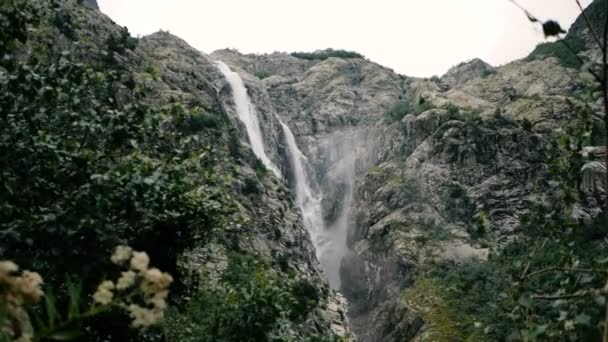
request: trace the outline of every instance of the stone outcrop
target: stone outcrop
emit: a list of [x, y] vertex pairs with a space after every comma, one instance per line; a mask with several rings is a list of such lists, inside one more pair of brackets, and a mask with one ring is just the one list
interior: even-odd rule
[[452, 87], [459, 86], [473, 79], [482, 77], [486, 77], [495, 72], [495, 68], [480, 59], [475, 59], [461, 63], [458, 65], [449, 69], [445, 75], [441, 77], [441, 81], [445, 82], [448, 86]]

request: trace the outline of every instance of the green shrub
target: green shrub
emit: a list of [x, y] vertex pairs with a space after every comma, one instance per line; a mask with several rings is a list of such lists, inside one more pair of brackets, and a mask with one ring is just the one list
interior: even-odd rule
[[246, 194], [258, 194], [261, 192], [261, 188], [259, 182], [256, 178], [253, 177], [249, 177], [245, 179], [243, 187], [243, 193]]
[[431, 109], [435, 108], [435, 107], [431, 102], [424, 99], [425, 98], [420, 98], [420, 99], [417, 105], [415, 106], [413, 111], [414, 115], [418, 115], [422, 113]]
[[190, 135], [198, 133], [208, 129], [216, 129], [221, 127], [221, 120], [218, 114], [208, 112], [202, 108], [196, 107], [192, 109], [188, 109], [182, 105], [174, 105], [171, 109], [171, 114], [175, 126], [178, 131], [184, 134]]
[[395, 121], [399, 121], [406, 115], [410, 112], [410, 107], [408, 102], [406, 101], [401, 100], [392, 105], [385, 113], [385, 115]]
[[[221, 278], [218, 286], [212, 287], [206, 286], [190, 300], [171, 312], [165, 322], [165, 335], [172, 341], [264, 341], [271, 340], [271, 332], [280, 334], [279, 326], [303, 320], [318, 303], [321, 294], [314, 286], [304, 279], [296, 279], [291, 275], [279, 274], [268, 263], [256, 256], [237, 254], [232, 254], [230, 258], [228, 267]], [[280, 336], [274, 336], [274, 340], [285, 340]], [[285, 321], [288, 317], [293, 322]]]
[[457, 106], [451, 103], [448, 103], [447, 107], [447, 111], [449, 119], [450, 120], [452, 120], [456, 118], [459, 118], [460, 110]]
[[297, 58], [311, 60], [325, 60], [331, 57], [343, 58], [348, 59], [364, 59], [364, 56], [356, 52], [343, 50], [338, 50], [328, 49], [323, 51], [317, 52], [294, 52], [290, 54]]
[[268, 71], [262, 70], [257, 72], [256, 71], [255, 76], [259, 79], [264, 79], [271, 76], [271, 75]]
[[[537, 46], [534, 50], [526, 59], [529, 60], [541, 60], [550, 57], [557, 57], [563, 67], [579, 68], [583, 65], [578, 57], [574, 54], [578, 54], [586, 48], [585, 42], [581, 38], [570, 36], [562, 41], [542, 43]], [[570, 49], [565, 45], [566, 43], [570, 48]]]
[[264, 164], [259, 158], [255, 157], [254, 158], [252, 164], [254, 171], [255, 171], [258, 178], [262, 179], [268, 174], [268, 170]]
[[484, 70], [482, 73], [481, 77], [484, 78], [486, 78], [495, 73], [494, 71], [490, 70]]
[[146, 71], [152, 78], [155, 81], [160, 79], [160, 69], [159, 67], [155, 65], [150, 65]]

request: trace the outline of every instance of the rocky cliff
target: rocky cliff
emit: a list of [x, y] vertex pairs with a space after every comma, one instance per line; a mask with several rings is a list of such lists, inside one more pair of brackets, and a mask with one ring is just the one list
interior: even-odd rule
[[[583, 70], [566, 64], [559, 53], [539, 54], [495, 68], [478, 59], [459, 64], [440, 78], [422, 79], [400, 75], [357, 54], [329, 50], [306, 54], [245, 55], [233, 50], [220, 50], [207, 55], [167, 32], [159, 32], [133, 42], [127, 31], [96, 10], [96, 1], [84, 1], [89, 8], [74, 4], [65, 7], [72, 21], [67, 26], [54, 23], [34, 32], [38, 37], [20, 49], [23, 56], [60, 62], [66, 56], [95, 68], [116, 67], [130, 76], [112, 82], [113, 103], [128, 105], [141, 90], [145, 104], [164, 109], [161, 133], [179, 137], [196, 147], [191, 156], [203, 175], [213, 168], [221, 173], [223, 184], [213, 187], [204, 184], [187, 192], [225, 198], [234, 209], [222, 224], [210, 222], [203, 237], [192, 234], [192, 241], [171, 249], [171, 266], [178, 283], [170, 321], [173, 340], [200, 340], [198, 328], [207, 317], [241, 305], [237, 314], [251, 309], [263, 317], [265, 339], [290, 340], [354, 339], [351, 329], [360, 341], [445, 340], [445, 324], [475, 326], [435, 312], [441, 305], [425, 274], [437, 264], [453, 267], [466, 263], [482, 264], [520, 234], [521, 220], [535, 204], [558, 190], [548, 181], [547, 150], [552, 134], [576, 119], [582, 108], [591, 108], [591, 126], [603, 121], [599, 98], [591, 94]], [[294, 197], [296, 172], [283, 123], [293, 132], [311, 187], [319, 196], [324, 234], [313, 242]], [[256, 156], [234, 100], [234, 90], [213, 61], [221, 60], [241, 76], [260, 123], [265, 155], [280, 169], [277, 177]], [[582, 221], [596, 218], [603, 193], [576, 206], [572, 217]], [[162, 233], [156, 241], [144, 233], [120, 240], [153, 248], [165, 243]], [[588, 147], [585, 158], [598, 158], [607, 153], [600, 146], [601, 131]], [[589, 42], [592, 38], [579, 19], [569, 35]], [[587, 12], [594, 24], [602, 21], [601, 5], [606, 1], [596, 0]], [[214, 297], [230, 286], [229, 281], [237, 281], [240, 287], [220, 299]], [[200, 301], [217, 305], [212, 314], [195, 305]], [[598, 52], [588, 45], [580, 51], [583, 56], [597, 57]], [[256, 285], [273, 296], [258, 296]], [[53, 43], [37, 44], [45, 37], [53, 37]], [[245, 303], [234, 300], [244, 293]], [[290, 300], [278, 302], [287, 293]], [[179, 154], [182, 148], [170, 145]]]
[[[351, 325], [361, 341], [433, 340], [434, 327], [429, 320], [428, 309], [408, 297], [408, 289], [415, 287], [421, 271], [428, 265], [442, 263], [483, 262], [517, 234], [521, 218], [530, 212], [538, 195], [552, 190], [543, 183], [547, 172], [547, 146], [551, 133], [577, 119], [577, 113], [584, 107], [585, 81], [578, 69], [567, 67], [556, 57], [528, 58], [495, 68], [478, 59], [463, 63], [451, 69], [442, 78], [420, 79], [405, 77], [362, 58], [299, 59], [287, 54], [243, 55], [233, 50], [222, 50], [211, 54], [248, 73], [258, 74], [261, 86], [272, 100], [259, 106], [270, 106], [289, 124], [313, 167], [316, 181], [324, 195], [324, 219], [329, 229], [343, 229], [334, 225], [339, 221], [344, 222], [348, 250], [340, 268], [341, 290], [349, 301]], [[589, 219], [598, 215], [597, 203], [578, 207], [577, 218]], [[398, 101], [406, 103], [408, 109], [396, 121], [384, 115]], [[596, 1], [587, 11], [595, 23], [603, 22], [600, 2]], [[589, 38], [579, 18], [569, 35]], [[597, 99], [593, 120], [599, 126], [602, 120]], [[590, 147], [599, 156], [603, 147]]]
[[[42, 17], [29, 32], [27, 44], [18, 44], [20, 61], [31, 62], [45, 72], [62, 63], [75, 69], [86, 66], [89, 73], [96, 75], [96, 82], [108, 82], [111, 95], [102, 113], [114, 113], [113, 106], [125, 106], [127, 114], [139, 110], [141, 115], [153, 115], [138, 108], [150, 108], [163, 116], [162, 123], [152, 128], [163, 136], [152, 144], [177, 143], [153, 158], [166, 158], [165, 152], [175, 155], [163, 161], [165, 166], [185, 154], [194, 162], [199, 173], [191, 175], [198, 185], [187, 190], [188, 196], [204, 196], [212, 200], [203, 204], [209, 212], [222, 212], [217, 220], [204, 216], [199, 217], [201, 230], [188, 228], [183, 222], [175, 226], [169, 223], [149, 224], [147, 233], [133, 228], [129, 234], [113, 238], [115, 243], [128, 244], [149, 252], [153, 263], [172, 273], [175, 282], [170, 299], [174, 311], [166, 318], [163, 339], [178, 341], [194, 340], [218, 338], [256, 340], [262, 337], [286, 340], [350, 338], [350, 329], [346, 321], [346, 304], [342, 296], [330, 288], [320, 269], [311, 240], [285, 178], [276, 176], [265, 167], [252, 151], [245, 127], [237, 115], [231, 87], [211, 57], [193, 48], [182, 40], [166, 32], [159, 32], [137, 40], [98, 10], [96, 1], [65, 1], [46, 8], [43, 3], [34, 13]], [[279, 147], [283, 138], [272, 100], [264, 85], [255, 77], [242, 72], [243, 78], [261, 121], [267, 153], [273, 161], [286, 169], [286, 152]], [[120, 340], [159, 339], [158, 330], [143, 336], [118, 335], [120, 329], [128, 327], [128, 319], [123, 327], [112, 326], [109, 333]], [[133, 139], [130, 153], [155, 154]], [[19, 259], [23, 256], [4, 253], [14, 248], [2, 241], [3, 257]], [[218, 175], [219, 184], [206, 183], [210, 175]], [[25, 265], [35, 269], [41, 266], [32, 259]], [[99, 244], [95, 247], [106, 255], [108, 246]], [[68, 267], [68, 272], [81, 272], [77, 265]], [[3, 81], [8, 72], [2, 65], [0, 75]], [[179, 217], [183, 208], [175, 208], [172, 215]], [[164, 168], [159, 163], [157, 176]], [[125, 119], [124, 128], [132, 124]], [[88, 87], [88, 82], [76, 86]], [[176, 192], [178, 185], [170, 185]], [[82, 250], [90, 258], [90, 251]], [[123, 158], [124, 154], [112, 158]]]

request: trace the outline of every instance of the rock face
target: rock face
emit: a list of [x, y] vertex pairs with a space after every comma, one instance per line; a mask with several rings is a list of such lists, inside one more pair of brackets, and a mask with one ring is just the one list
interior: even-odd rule
[[[250, 148], [247, 133], [236, 112], [231, 88], [211, 57], [194, 49], [181, 39], [166, 32], [158, 32], [139, 40], [133, 49], [126, 49], [116, 56], [122, 66], [134, 75], [134, 82], [147, 89], [147, 101], [158, 106], [179, 102], [190, 108], [197, 108], [216, 116], [214, 120], [222, 123], [216, 135], [200, 136], [201, 141], [212, 146], [214, 152], [231, 154], [231, 162], [224, 165], [226, 170], [232, 170], [230, 189], [237, 204], [240, 224], [235, 227], [224, 227], [230, 232], [218, 232], [207, 244], [195, 246], [179, 256], [179, 267], [193, 285], [186, 291], [194, 291], [200, 282], [212, 286], [220, 280], [229, 263], [230, 255], [236, 253], [255, 256], [269, 261], [281, 276], [301, 279], [311, 286], [313, 292], [320, 294], [318, 303], [305, 318], [283, 333], [297, 341], [311, 335], [349, 338], [351, 332], [346, 320], [347, 303], [342, 295], [328, 288], [328, 283], [323, 277], [308, 233], [304, 227], [300, 211], [296, 206], [286, 180], [260, 170], [259, 162]], [[275, 107], [264, 83], [246, 72], [241, 72], [249, 94], [256, 107], [263, 131], [265, 145], [270, 158], [287, 172], [286, 154], [282, 146], [283, 139]], [[92, 60], [98, 49], [102, 50], [110, 36], [120, 34], [122, 29], [100, 12], [79, 7], [73, 9], [88, 25], [79, 33], [91, 37], [86, 46], [71, 45], [70, 41], [58, 35], [57, 46], [71, 49], [85, 61]], [[85, 1], [85, 5], [96, 7], [96, 1]]]
[[[457, 263], [467, 260], [483, 261], [491, 251], [515, 236], [520, 218], [529, 211], [533, 193], [538, 192], [537, 180], [546, 174], [545, 148], [548, 134], [574, 118], [585, 85], [577, 70], [563, 67], [557, 59], [517, 61], [495, 69], [478, 58], [456, 66], [440, 79], [427, 80], [405, 77], [368, 60], [330, 57], [325, 60], [309, 60], [278, 52], [266, 55], [244, 55], [234, 50], [220, 50], [206, 56], [169, 33], [159, 32], [141, 39], [137, 48], [124, 56], [124, 64], [137, 71], [138, 81], [154, 89], [150, 102], [161, 104], [177, 101], [222, 114], [229, 123], [213, 144], [228, 151], [235, 144], [242, 153], [230, 167], [237, 169], [232, 185], [244, 222], [227, 241], [218, 241], [189, 250], [181, 257], [181, 267], [198, 277], [216, 283], [227, 266], [229, 252], [234, 249], [287, 263], [287, 270], [307, 279], [317, 290], [327, 294], [309, 316], [291, 332], [293, 339], [302, 339], [306, 332], [350, 338], [345, 297], [348, 301], [350, 324], [360, 341], [406, 341], [425, 336], [429, 329], [418, 306], [411, 305], [403, 295], [417, 280], [418, 271], [430, 262], [446, 260]], [[280, 120], [288, 124], [308, 162], [313, 186], [322, 194], [323, 223], [341, 243], [332, 274], [324, 274], [345, 296], [326, 288], [312, 244], [289, 189], [292, 174]], [[259, 176], [245, 129], [237, 116], [230, 87], [213, 62], [220, 59], [241, 75], [260, 120], [266, 152], [285, 177]], [[91, 29], [108, 35], [119, 30], [109, 19], [95, 11], [86, 12]], [[398, 102], [408, 103], [408, 111], [395, 120], [384, 113]], [[578, 20], [572, 30], [583, 36], [587, 34]], [[257, 185], [254, 193], [244, 191], [252, 181]], [[579, 215], [583, 218], [594, 214], [581, 207]]]
[[[422, 309], [406, 300], [404, 294], [417, 280], [417, 271], [431, 262], [446, 261], [457, 263], [472, 260], [484, 261], [490, 253], [517, 234], [520, 218], [529, 211], [533, 201], [532, 194], [547, 190], [537, 186], [547, 173], [546, 144], [550, 133], [575, 119], [585, 85], [579, 70], [563, 67], [556, 58], [517, 61], [495, 68], [478, 59], [463, 63], [451, 69], [440, 79], [425, 80], [406, 77], [366, 60], [333, 58], [322, 61], [299, 60], [291, 55], [276, 53], [269, 55], [242, 55], [233, 50], [221, 50], [211, 55], [241, 70], [245, 75], [266, 72], [256, 84], [267, 97], [257, 105], [277, 114], [290, 126], [314, 171], [316, 183], [323, 194], [324, 221], [328, 229], [342, 230], [346, 233], [347, 251], [340, 270], [341, 290], [349, 302], [350, 322], [360, 341], [407, 341], [428, 336], [429, 325], [423, 320]], [[396, 122], [383, 113], [397, 101], [409, 102], [411, 110]], [[586, 35], [579, 18], [571, 34]], [[580, 217], [593, 216], [591, 209], [580, 208]], [[590, 10], [600, 8], [602, 1], [595, 1]], [[588, 11], [598, 23], [597, 13]]]
[[495, 68], [494, 68], [480, 59], [477, 58], [470, 61], [462, 63], [450, 69], [440, 80], [446, 83], [451, 87], [459, 86], [473, 79], [487, 76], [495, 72]]

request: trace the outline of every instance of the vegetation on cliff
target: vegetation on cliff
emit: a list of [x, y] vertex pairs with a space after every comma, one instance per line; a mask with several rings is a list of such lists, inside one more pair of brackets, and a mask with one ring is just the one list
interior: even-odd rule
[[[236, 236], [244, 221], [233, 193], [236, 166], [246, 157], [228, 126], [228, 119], [219, 107], [173, 99], [158, 101], [158, 91], [145, 80], [159, 80], [160, 69], [146, 61], [137, 50], [139, 41], [124, 30], [112, 26], [91, 36], [84, 18], [99, 15], [73, 1], [51, 0], [32, 1], [10, 0], [0, 4], [0, 156], [0, 259], [13, 260], [0, 270], [0, 340], [139, 340], [202, 340], [248, 341], [304, 334], [303, 328], [295, 328], [328, 297], [328, 290], [289, 267], [286, 262], [281, 266], [239, 248]], [[206, 245], [211, 241], [231, 245], [236, 254], [218, 285], [201, 280], [180, 265], [185, 251]], [[108, 257], [118, 245], [128, 245], [145, 253], [132, 253], [147, 266], [131, 270], [117, 270], [115, 260]], [[149, 292], [148, 279], [162, 279], [158, 294]], [[18, 283], [13, 292], [20, 295], [4, 297], [5, 286]], [[15, 263], [27, 270], [22, 274], [18, 273]], [[257, 166], [259, 179], [267, 172]], [[314, 338], [317, 328], [311, 328], [307, 334]], [[147, 267], [148, 262], [168, 273]], [[144, 304], [135, 304], [134, 298], [140, 298]], [[133, 286], [134, 292], [123, 292]]]

